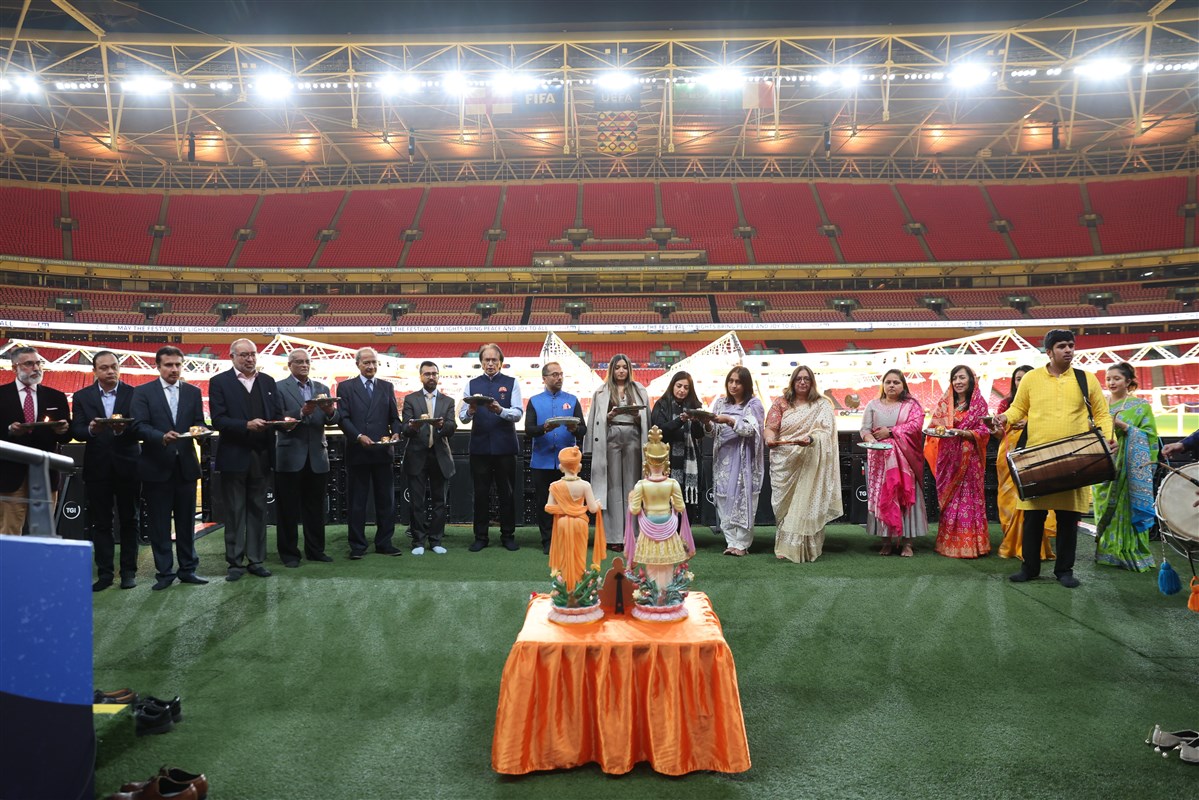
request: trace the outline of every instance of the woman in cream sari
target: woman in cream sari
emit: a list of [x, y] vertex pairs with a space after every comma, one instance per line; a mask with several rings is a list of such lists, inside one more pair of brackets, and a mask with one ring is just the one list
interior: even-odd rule
[[766, 419], [765, 440], [770, 452], [769, 460], [773, 507], [776, 518], [775, 557], [799, 563], [814, 561], [821, 555], [825, 537], [824, 525], [842, 515], [841, 487], [837, 438], [832, 402], [818, 393], [812, 369], [799, 365], [793, 372], [782, 397], [775, 400]]

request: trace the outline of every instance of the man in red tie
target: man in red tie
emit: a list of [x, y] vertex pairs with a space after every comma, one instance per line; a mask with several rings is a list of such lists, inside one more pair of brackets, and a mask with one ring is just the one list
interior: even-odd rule
[[[42, 361], [35, 347], [22, 346], [13, 349], [9, 354], [16, 376], [15, 382], [0, 385], [0, 440], [55, 453], [59, 444], [69, 441], [69, 408], [66, 396], [60, 391], [41, 385], [43, 377]], [[28, 508], [28, 466], [0, 459], [0, 534], [22, 535]], [[57, 485], [57, 476], [51, 472], [51, 485]], [[33, 425], [53, 421], [54, 425]]]

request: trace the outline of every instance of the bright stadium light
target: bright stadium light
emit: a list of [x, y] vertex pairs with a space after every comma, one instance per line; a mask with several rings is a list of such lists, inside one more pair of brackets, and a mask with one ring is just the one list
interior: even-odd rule
[[121, 82], [121, 87], [124, 92], [129, 93], [148, 95], [162, 94], [170, 91], [171, 83], [164, 79], [143, 75], [134, 77]]
[[837, 75], [837, 81], [842, 88], [852, 88], [857, 86], [862, 80], [862, 75], [859, 71], [852, 69], [841, 70]]
[[967, 88], [979, 85], [987, 81], [991, 73], [985, 68], [976, 64], [962, 64], [955, 67], [949, 74], [950, 79], [953, 85], [963, 88]]
[[634, 83], [633, 77], [627, 73], [623, 72], [606, 72], [599, 75], [596, 79], [596, 84], [602, 88], [607, 90], [616, 91], [628, 88]]
[[1113, 59], [1101, 59], [1077, 65], [1074, 71], [1077, 76], [1097, 80], [1107, 80], [1121, 77], [1131, 72], [1131, 63]]
[[40, 92], [40, 86], [33, 76], [22, 75], [14, 78], [12, 84], [16, 90], [23, 94], [36, 94]]
[[494, 95], [510, 95], [530, 91], [538, 87], [539, 81], [527, 73], [507, 71], [502, 71], [492, 75], [490, 80]]
[[466, 75], [460, 72], [452, 72], [446, 74], [442, 79], [442, 87], [449, 93], [455, 95], [463, 95], [469, 90], [469, 83]]
[[375, 83], [376, 87], [383, 95], [393, 95], [402, 93], [412, 94], [418, 91], [421, 83], [413, 76], [409, 74], [399, 75], [395, 74], [387, 74]]
[[257, 77], [254, 82], [254, 88], [257, 93], [265, 98], [272, 99], [280, 99], [289, 95], [293, 91], [293, 86], [288, 76], [281, 74], [265, 74]]
[[742, 71], [725, 68], [721, 68], [700, 75], [698, 80], [700, 84], [716, 91], [730, 91], [741, 88], [747, 79]]

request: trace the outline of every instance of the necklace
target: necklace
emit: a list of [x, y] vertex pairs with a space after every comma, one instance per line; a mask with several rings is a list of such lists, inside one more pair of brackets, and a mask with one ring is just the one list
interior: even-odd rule
[[564, 475], [562, 480], [570, 482], [580, 480], [580, 477], [576, 475]]

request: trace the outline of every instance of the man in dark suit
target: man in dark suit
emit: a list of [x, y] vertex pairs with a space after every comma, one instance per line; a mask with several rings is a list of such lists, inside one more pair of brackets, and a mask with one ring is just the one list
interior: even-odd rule
[[[419, 366], [423, 389], [405, 396], [402, 414], [403, 434], [407, 441], [404, 453], [404, 472], [407, 477], [411, 506], [411, 530], [413, 541], [412, 555], [424, 555], [426, 544], [437, 554], [446, 554], [442, 541], [446, 520], [446, 493], [448, 480], [456, 473], [449, 441], [457, 427], [454, 418], [455, 404], [453, 400], [437, 391], [439, 371], [435, 363], [426, 360]], [[427, 521], [426, 490], [431, 496], [432, 519]]]
[[[152, 590], [162, 590], [170, 587], [177, 576], [181, 583], [204, 584], [209, 582], [195, 574], [199, 563], [194, 544], [196, 484], [200, 477], [200, 466], [193, 440], [178, 438], [193, 427], [206, 430], [200, 389], [181, 382], [183, 355], [177, 347], [163, 346], [154, 355], [160, 379], [138, 386], [134, 391], [132, 411], [138, 437], [143, 441], [138, 470], [147, 502], [151, 546], [155, 562], [157, 580]], [[171, 547], [171, 527], [173, 518], [175, 535], [175, 552], [178, 558], [178, 573], [174, 566]]]
[[375, 552], [396, 557], [402, 553], [393, 543], [395, 520], [394, 478], [393, 470], [394, 452], [390, 447], [369, 447], [384, 436], [398, 435], [400, 431], [398, 410], [392, 383], [375, 378], [379, 358], [373, 348], [361, 348], [356, 355], [356, 363], [361, 375], [338, 384], [337, 393], [340, 403], [340, 426], [345, 435], [345, 460], [347, 471], [348, 534], [351, 561], [361, 559], [366, 552], [365, 509], [368, 487], [373, 487], [376, 519]]
[[214, 467], [221, 477], [221, 492], [225, 507], [225, 544], [227, 567], [226, 581], [238, 581], [246, 571], [260, 577], [269, 577], [271, 573], [264, 565], [266, 554], [266, 519], [267, 489], [275, 459], [275, 429], [268, 423], [282, 418], [275, 380], [268, 375], [257, 372], [255, 344], [247, 339], [238, 339], [231, 344], [229, 354], [234, 367], [209, 379], [209, 406], [214, 429], [220, 434]]
[[114, 353], [102, 349], [94, 355], [92, 360], [95, 383], [80, 390], [73, 395], [72, 433], [75, 439], [85, 443], [82, 475], [87, 506], [86, 516], [97, 570], [93, 591], [100, 591], [112, 585], [114, 577], [114, 540], [113, 521], [114, 501], [119, 521], [120, 555], [120, 587], [125, 590], [136, 586], [138, 547], [138, 523], [137, 506], [140, 496], [137, 468], [140, 448], [132, 420], [133, 387], [121, 381], [118, 359]]
[[[9, 353], [17, 380], [0, 386], [0, 440], [53, 453], [59, 445], [70, 440], [69, 423], [69, 408], [66, 396], [58, 390], [41, 385], [44, 377], [40, 355], [34, 347], [16, 347]], [[0, 534], [22, 535], [28, 511], [28, 465], [0, 459]], [[29, 422], [56, 421], [56, 426], [30, 427]], [[51, 487], [57, 487], [57, 473], [50, 472]], [[56, 491], [52, 491], [51, 506], [56, 505]]]
[[303, 520], [304, 554], [311, 561], [331, 562], [332, 558], [325, 553], [325, 502], [330, 468], [325, 427], [339, 422], [339, 413], [327, 386], [309, 378], [310, 360], [307, 350], [295, 349], [288, 354], [289, 376], [276, 384], [283, 416], [301, 420], [294, 429], [280, 432], [277, 437], [275, 483], [277, 547], [285, 567], [298, 567], [302, 556], [298, 547], [298, 526]]

